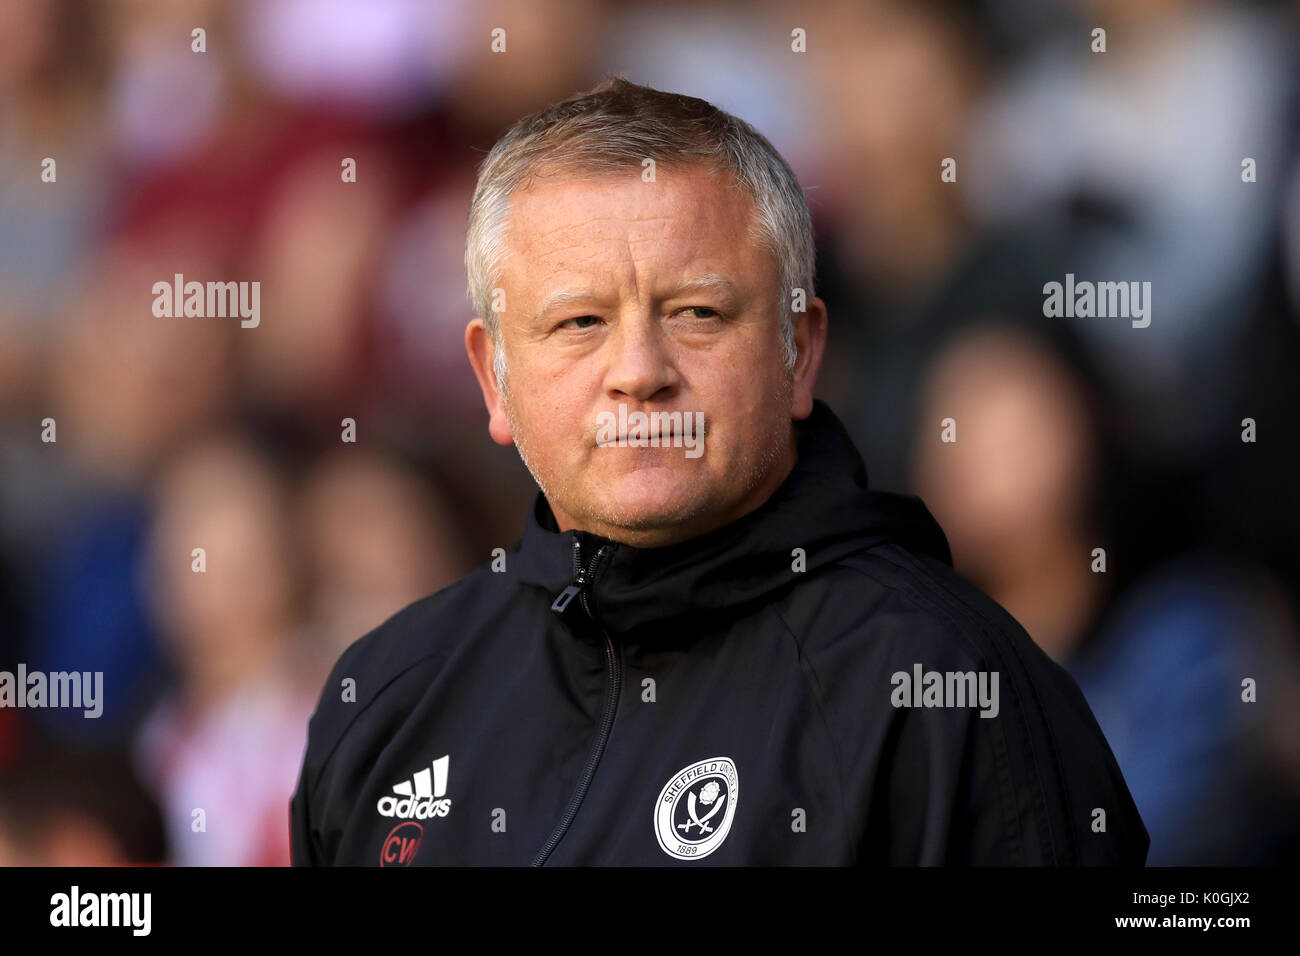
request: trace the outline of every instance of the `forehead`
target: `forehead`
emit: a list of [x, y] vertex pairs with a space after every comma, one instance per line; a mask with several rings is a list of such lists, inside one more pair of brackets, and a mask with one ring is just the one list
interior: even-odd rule
[[639, 168], [592, 174], [556, 174], [538, 179], [513, 194], [507, 224], [503, 274], [525, 280], [526, 285], [562, 274], [589, 276], [620, 270], [679, 272], [683, 270], [729, 273], [737, 283], [763, 281], [774, 266], [768, 252], [751, 232], [755, 208], [752, 200], [730, 175], [699, 166], [658, 167], [655, 182], [643, 182]]

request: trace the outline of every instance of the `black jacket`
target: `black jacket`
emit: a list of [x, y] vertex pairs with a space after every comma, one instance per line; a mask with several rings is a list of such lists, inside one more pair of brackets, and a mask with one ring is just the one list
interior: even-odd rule
[[1075, 682], [1042, 652], [1007, 612], [953, 572], [944, 534], [918, 498], [868, 491], [864, 464], [837, 418], [819, 401], [811, 418], [796, 425], [800, 453], [794, 470], [764, 506], [726, 527], [680, 545], [640, 550], [583, 532], [558, 532], [546, 500], [538, 495], [522, 541], [504, 557], [397, 614], [345, 650], [329, 677], [310, 725], [305, 759], [290, 809], [293, 863], [360, 865], [1143, 864], [1149, 838], [1106, 741]]

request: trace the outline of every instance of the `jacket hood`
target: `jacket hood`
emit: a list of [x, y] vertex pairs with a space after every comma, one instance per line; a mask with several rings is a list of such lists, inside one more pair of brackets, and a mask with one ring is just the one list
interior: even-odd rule
[[[795, 424], [798, 458], [789, 476], [762, 506], [729, 524], [694, 539], [659, 548], [636, 548], [584, 531], [560, 532], [543, 493], [537, 495], [522, 539], [508, 563], [509, 571], [524, 584], [541, 588], [553, 599], [575, 582], [578, 562], [589, 569], [586, 587], [591, 614], [607, 629], [622, 634], [649, 624], [681, 624], [739, 610], [797, 582], [802, 573], [793, 570], [796, 548], [802, 549], [808, 574], [861, 550], [892, 541], [911, 551], [926, 553], [951, 566], [949, 547], [942, 530], [918, 497], [869, 489], [865, 463], [840, 421], [823, 401], [816, 400], [810, 417]], [[566, 614], [581, 613], [575, 600]]]

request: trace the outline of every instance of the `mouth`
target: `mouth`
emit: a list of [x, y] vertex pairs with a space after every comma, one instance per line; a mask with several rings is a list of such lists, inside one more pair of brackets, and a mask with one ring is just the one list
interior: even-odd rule
[[637, 447], [652, 447], [682, 442], [682, 434], [675, 431], [665, 432], [665, 433], [622, 435], [609, 439], [596, 441], [596, 447], [614, 447], [618, 446]]
[[639, 410], [628, 412], [625, 405], [620, 405], [617, 414], [611, 411], [601, 412], [597, 417], [597, 428], [592, 438], [593, 447], [667, 448], [687, 448], [688, 457], [700, 457], [703, 443], [709, 429], [709, 422], [702, 411], [676, 411], [656, 410], [649, 413]]

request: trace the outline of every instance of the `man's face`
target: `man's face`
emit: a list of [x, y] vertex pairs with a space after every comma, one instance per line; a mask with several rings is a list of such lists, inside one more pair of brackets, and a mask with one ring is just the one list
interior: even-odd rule
[[[541, 178], [513, 195], [501, 283], [506, 307], [498, 316], [507, 369], [504, 394], [491, 374], [493, 346], [479, 318], [467, 330], [467, 347], [491, 414], [490, 433], [501, 444], [514, 442], [552, 507], [561, 530], [580, 528], [637, 546], [658, 546], [698, 535], [740, 517], [763, 502], [786, 476], [795, 459], [791, 420], [808, 417], [824, 337], [825, 310], [814, 298], [795, 329], [800, 356], [793, 372], [786, 369], [780, 331], [782, 290], [775, 258], [748, 232], [754, 210], [748, 195], [705, 167], [661, 168], [656, 182], [644, 183], [638, 170], [587, 178]], [[702, 453], [685, 445], [701, 436], [664, 432], [658, 448], [606, 443], [610, 422], [635, 422], [635, 413], [680, 412], [682, 423], [704, 421]], [[615, 425], [615, 437], [631, 434]]]

